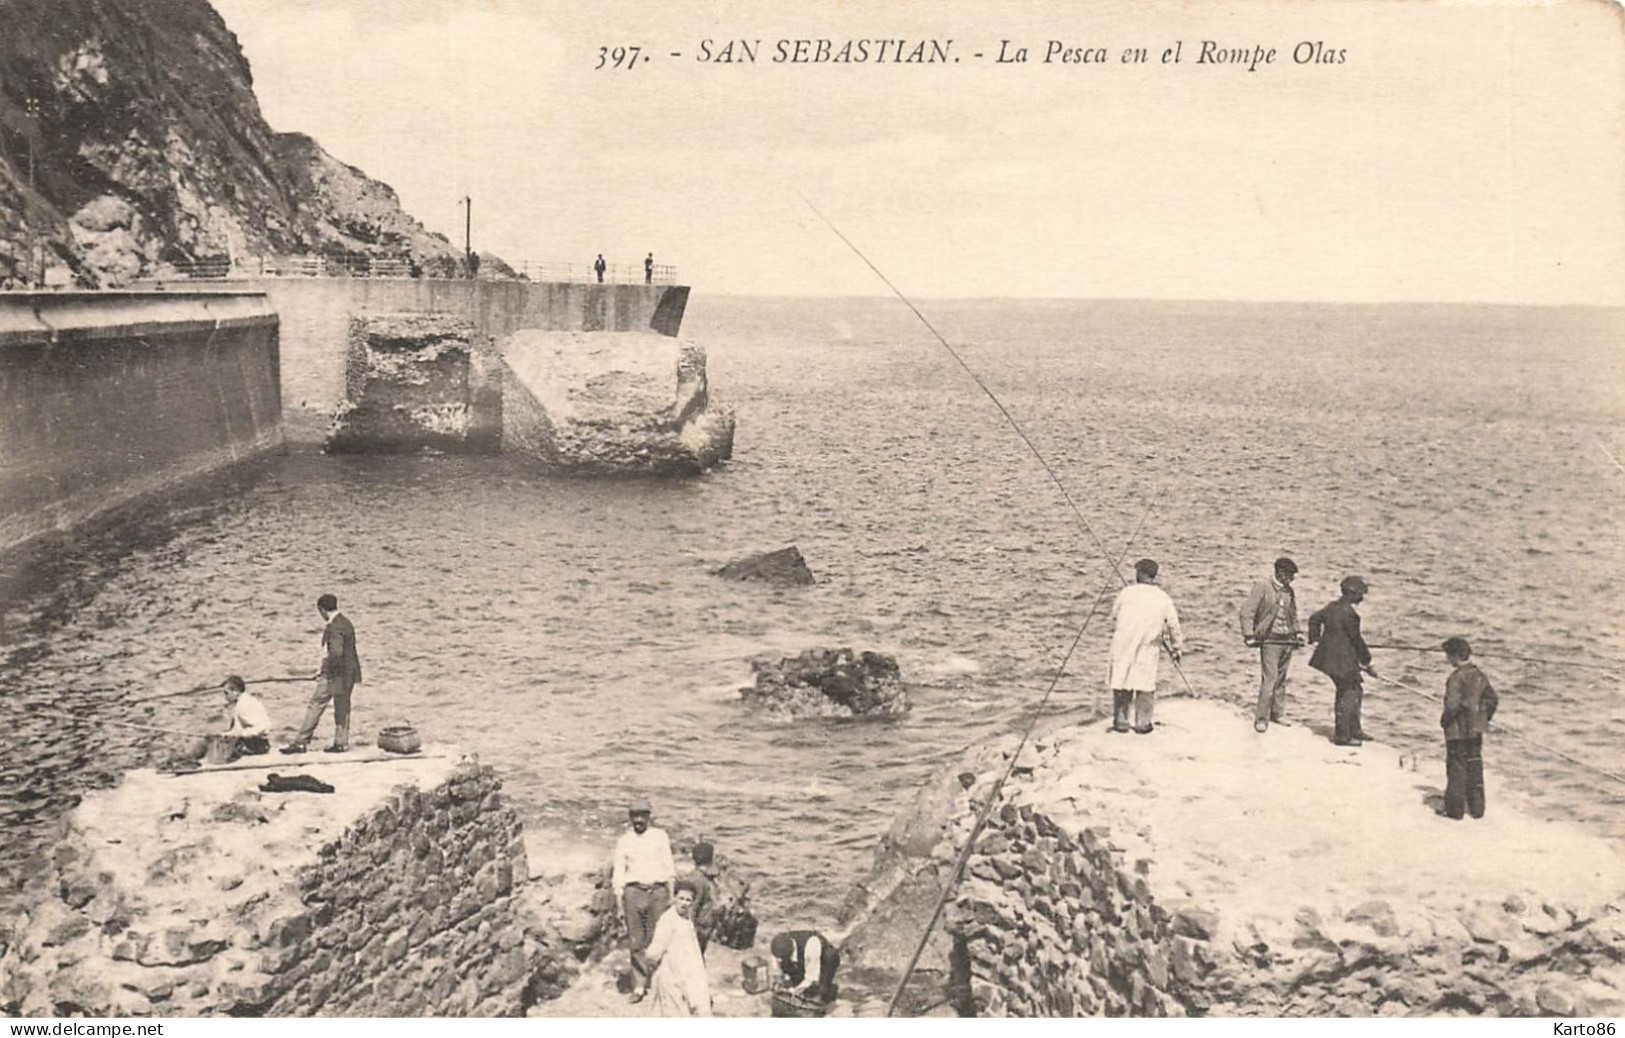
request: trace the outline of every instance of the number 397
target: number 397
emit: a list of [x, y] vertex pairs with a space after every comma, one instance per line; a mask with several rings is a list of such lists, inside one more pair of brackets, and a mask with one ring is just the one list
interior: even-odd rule
[[620, 46], [614, 47], [600, 46], [598, 60], [595, 70], [607, 68], [625, 68], [629, 70], [635, 66], [640, 59], [641, 47], [635, 46], [628, 47]]

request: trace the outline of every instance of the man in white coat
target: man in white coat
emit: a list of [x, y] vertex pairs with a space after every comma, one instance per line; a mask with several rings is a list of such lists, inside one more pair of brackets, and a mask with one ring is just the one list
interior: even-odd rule
[[1129, 732], [1129, 707], [1134, 707], [1134, 731], [1144, 735], [1152, 732], [1155, 693], [1160, 652], [1165, 646], [1176, 663], [1181, 658], [1182, 636], [1176, 610], [1169, 596], [1154, 584], [1159, 565], [1152, 559], [1142, 559], [1135, 563], [1136, 582], [1123, 588], [1115, 598], [1112, 613], [1115, 626], [1111, 643], [1109, 684], [1113, 697], [1113, 732]]

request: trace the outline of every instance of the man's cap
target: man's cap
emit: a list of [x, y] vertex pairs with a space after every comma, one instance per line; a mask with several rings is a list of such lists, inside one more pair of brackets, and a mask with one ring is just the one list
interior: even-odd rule
[[1361, 576], [1348, 576], [1341, 581], [1340, 589], [1343, 594], [1359, 593], [1363, 594], [1369, 591], [1369, 585]]
[[1159, 570], [1158, 564], [1155, 560], [1148, 558], [1142, 558], [1135, 563], [1135, 572], [1138, 574], [1143, 574], [1148, 577], [1155, 577]]
[[1472, 651], [1469, 642], [1463, 637], [1457, 636], [1446, 639], [1441, 646], [1444, 652], [1449, 656], [1462, 659], [1470, 659]]
[[1277, 559], [1274, 564], [1274, 568], [1278, 571], [1284, 571], [1293, 574], [1298, 573], [1298, 568], [1296, 564], [1290, 557], [1282, 556]]
[[652, 814], [652, 809], [649, 801], [645, 798], [635, 798], [631, 802], [628, 808], [628, 814]]

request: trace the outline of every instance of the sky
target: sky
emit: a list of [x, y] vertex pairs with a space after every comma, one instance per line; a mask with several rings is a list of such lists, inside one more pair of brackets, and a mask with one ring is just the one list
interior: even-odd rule
[[[906, 294], [922, 296], [1625, 304], [1625, 17], [1607, 0], [1515, 4], [1350, 0], [1257, 3], [860, 0], [664, 0], [213, 0], [250, 60], [262, 109], [273, 129], [311, 133], [331, 154], [394, 186], [408, 211], [461, 245], [464, 195], [473, 198], [473, 246], [514, 262], [639, 263], [649, 251], [699, 291], [802, 296], [884, 294], [884, 285], [812, 212], [813, 204]], [[796, 64], [771, 61], [779, 39], [951, 40], [949, 64]], [[1204, 39], [1223, 49], [1275, 48], [1275, 62], [1257, 67], [1198, 61]], [[717, 52], [728, 39], [761, 40], [755, 64], [699, 61], [703, 40]], [[1104, 48], [1105, 64], [1043, 62], [1050, 40], [1076, 52]], [[635, 47], [651, 60], [596, 70], [601, 48]], [[1028, 49], [1027, 63], [995, 61], [1003, 40]], [[1298, 54], [1342, 55], [1342, 61], [1295, 63]], [[1180, 63], [1160, 59], [1178, 41]], [[1122, 63], [1139, 46], [1149, 61]]]

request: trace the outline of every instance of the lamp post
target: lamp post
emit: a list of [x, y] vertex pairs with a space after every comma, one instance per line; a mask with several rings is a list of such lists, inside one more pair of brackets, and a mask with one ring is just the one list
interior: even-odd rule
[[462, 203], [465, 207], [465, 267], [468, 271], [468, 275], [472, 280], [474, 273], [471, 245], [471, 220], [472, 202], [470, 196], [465, 195]]
[[28, 278], [34, 288], [42, 288], [44, 260], [38, 241], [38, 235], [33, 212], [36, 189], [35, 166], [35, 153], [41, 108], [38, 99], [31, 96], [25, 99], [25, 111], [28, 118], [28, 161], [29, 197], [24, 207], [24, 216], [27, 221], [29, 230], [29, 267]]

